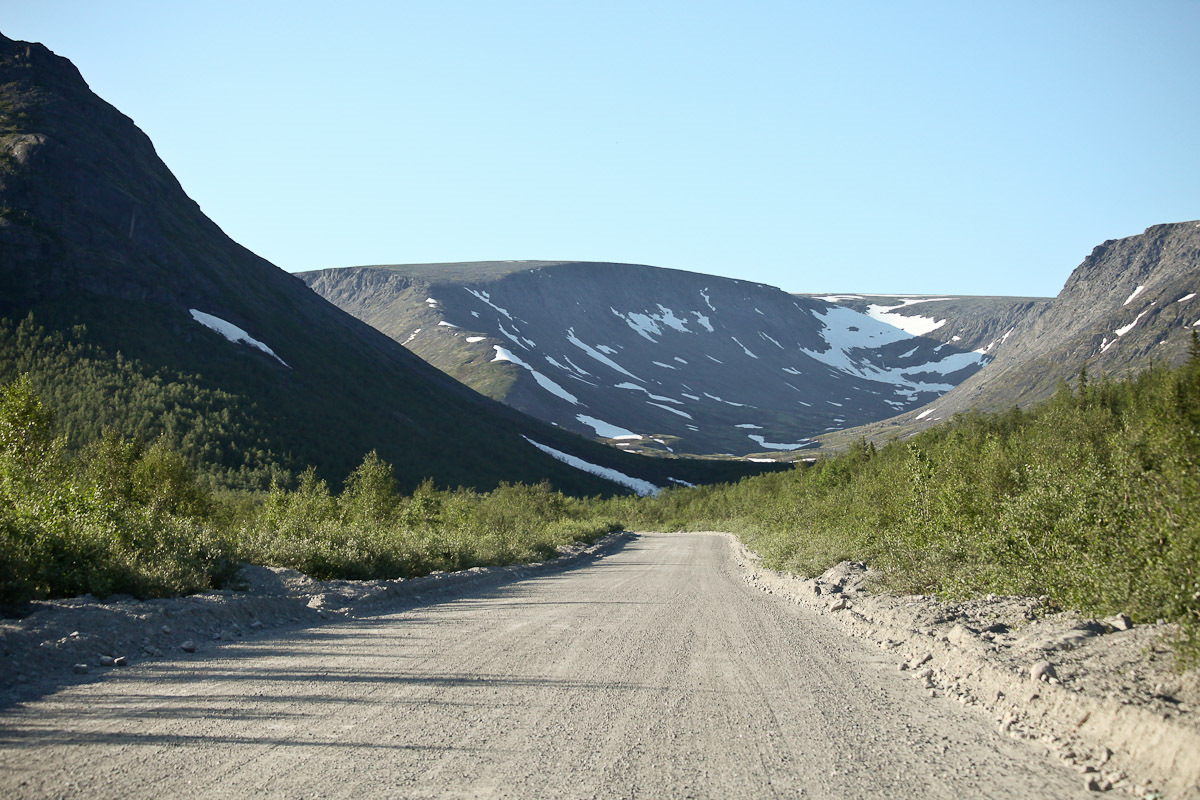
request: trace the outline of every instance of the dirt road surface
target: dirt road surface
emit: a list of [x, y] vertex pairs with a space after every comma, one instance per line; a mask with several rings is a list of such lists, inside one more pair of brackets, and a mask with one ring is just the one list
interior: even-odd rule
[[645, 534], [591, 565], [484, 590], [469, 590], [445, 602], [227, 645], [212, 653], [150, 662], [10, 708], [0, 715], [0, 796], [12, 798], [273, 797], [350, 797], [939, 798], [1084, 797], [1081, 777], [1035, 747], [999, 735], [988, 719], [928, 694], [881, 653], [847, 638], [805, 608], [747, 586], [723, 537], [710, 534]]

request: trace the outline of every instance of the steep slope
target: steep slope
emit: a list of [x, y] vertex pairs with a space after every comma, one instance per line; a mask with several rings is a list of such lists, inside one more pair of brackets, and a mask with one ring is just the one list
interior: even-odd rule
[[194, 375], [197, 383], [245, 398], [259, 413], [266, 443], [294, 469], [312, 463], [326, 477], [339, 481], [372, 448], [393, 465], [404, 488], [427, 476], [439, 484], [489, 488], [500, 481], [550, 481], [567, 492], [610, 493], [616, 484], [567, 466], [529, 441], [661, 486], [671, 477], [696, 482], [745, 474], [737, 465], [663, 464], [624, 455], [526, 418], [463, 387], [381, 334], [313, 294], [303, 283], [233, 242], [188, 197], [133, 122], [92, 93], [73, 65], [42, 46], [0, 38], [0, 273], [3, 277], [0, 316], [19, 319], [32, 312], [39, 324], [77, 334], [84, 324], [88, 342], [110, 353], [139, 359], [149, 366]]
[[993, 411], [1032, 404], [1051, 395], [1060, 381], [1074, 382], [1085, 365], [1093, 377], [1138, 371], [1153, 363], [1176, 365], [1185, 361], [1193, 331], [1200, 330], [1200, 220], [1151, 226], [1141, 234], [1102, 243], [1072, 273], [1054, 300], [1032, 306], [1027, 314], [1016, 319], [989, 351], [995, 360], [937, 401], [884, 422], [830, 436], [831, 443], [862, 435], [884, 439], [908, 433], [956, 413], [974, 409]]
[[612, 440], [629, 449], [744, 455], [789, 453], [815, 446], [815, 435], [886, 417], [938, 397], [979, 369], [990, 356], [974, 343], [1029, 303], [1004, 301], [987, 321], [983, 308], [997, 305], [987, 299], [939, 301], [973, 308], [970, 338], [929, 338], [907, 316], [866, 313], [836, 298], [794, 296], [762, 284], [640, 265], [575, 262], [524, 261], [378, 266], [323, 270], [300, 275], [316, 292], [405, 345], [434, 365], [489, 396], [568, 429]]

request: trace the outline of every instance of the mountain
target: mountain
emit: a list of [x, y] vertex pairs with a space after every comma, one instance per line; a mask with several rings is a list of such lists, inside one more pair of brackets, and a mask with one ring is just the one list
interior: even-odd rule
[[320, 270], [300, 275], [317, 293], [406, 346], [439, 369], [495, 399], [567, 429], [606, 439], [629, 450], [777, 457], [817, 446], [817, 435], [893, 416], [939, 397], [990, 361], [992, 342], [1040, 300], [1000, 298], [942, 298], [792, 295], [763, 284], [642, 265], [551, 261], [520, 261], [374, 266]]
[[989, 365], [934, 402], [887, 421], [832, 436], [832, 444], [863, 435], [881, 439], [909, 433], [957, 413], [974, 409], [993, 411], [1033, 404], [1050, 396], [1061, 381], [1073, 382], [1085, 367], [1093, 378], [1103, 375], [1118, 377], [1156, 363], [1175, 366], [1186, 360], [1193, 331], [1200, 331], [1200, 220], [1151, 226], [1141, 234], [1103, 242], [1072, 272], [1059, 294], [1049, 302], [1035, 303], [1003, 325], [1011, 325], [988, 352], [995, 357]]
[[[550, 482], [569, 493], [612, 493], [618, 485], [563, 462], [617, 471], [639, 486], [738, 478], [754, 465], [645, 459], [623, 454], [521, 415], [464, 387], [388, 338], [317, 296], [305, 284], [229, 239], [191, 200], [132, 121], [92, 93], [74, 65], [42, 46], [0, 37], [0, 276], [0, 317], [19, 319], [31, 313], [41, 326], [76, 337], [121, 364], [136, 363], [235, 400], [255, 414], [260, 440], [292, 469], [314, 464], [323, 476], [338, 482], [372, 449], [394, 465], [401, 486], [409, 489], [426, 476], [443, 486], [493, 487], [502, 481]], [[123, 386], [107, 386], [96, 404], [121, 407]], [[237, 462], [236, 448], [217, 449], [210, 457]], [[149, 416], [125, 423], [153, 428], [158, 422]], [[13, 372], [17, 357], [10, 353], [0, 375]]]

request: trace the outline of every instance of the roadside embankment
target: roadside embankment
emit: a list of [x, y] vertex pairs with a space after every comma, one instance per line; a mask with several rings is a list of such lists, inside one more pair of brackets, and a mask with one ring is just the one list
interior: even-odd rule
[[853, 637], [868, 641], [895, 657], [897, 667], [924, 685], [932, 702], [955, 701], [993, 717], [1000, 731], [1015, 738], [1038, 741], [1079, 771], [1086, 786], [1099, 792], [1118, 788], [1140, 797], [1200, 798], [1200, 670], [1178, 671], [1169, 641], [1178, 632], [1173, 624], [1133, 625], [1124, 615], [1098, 620], [1050, 608], [1044, 598], [998, 597], [958, 603], [943, 602], [931, 596], [900, 596], [870, 591], [879, 575], [859, 562], [843, 562], [811, 580], [762, 568], [759, 557], [730, 535], [731, 546], [749, 584], [809, 607]]
[[85, 681], [132, 664], [184, 652], [196, 652], [279, 629], [311, 626], [326, 620], [383, 613], [402, 605], [434, 602], [449, 591], [492, 586], [575, 566], [620, 548], [633, 534], [617, 531], [592, 543], [561, 546], [558, 558], [542, 562], [437, 573], [406, 580], [318, 581], [291, 569], [244, 565], [239, 576], [247, 587], [242, 592], [229, 589], [182, 597], [148, 600], [114, 597], [102, 601], [90, 596], [31, 602], [20, 619], [0, 619], [0, 707], [41, 695], [67, 683]]

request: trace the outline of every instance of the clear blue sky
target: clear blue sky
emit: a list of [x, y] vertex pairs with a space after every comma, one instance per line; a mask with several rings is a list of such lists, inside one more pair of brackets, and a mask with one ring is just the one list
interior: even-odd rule
[[837, 291], [1053, 295], [1094, 245], [1163, 222], [1200, 218], [1200, 1], [1088, 0], [1021, 2], [705, 2], [435, 1], [349, 2], [0, 1], [0, 31], [12, 38], [39, 41], [75, 62], [94, 91], [136, 120], [191, 196], [232, 237], [288, 271], [363, 264], [496, 259], [568, 259], [636, 262], [744, 278], [796, 291]]

